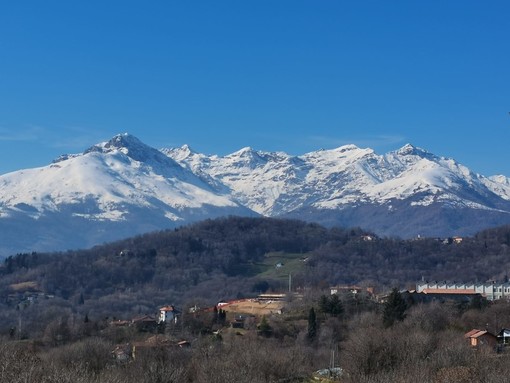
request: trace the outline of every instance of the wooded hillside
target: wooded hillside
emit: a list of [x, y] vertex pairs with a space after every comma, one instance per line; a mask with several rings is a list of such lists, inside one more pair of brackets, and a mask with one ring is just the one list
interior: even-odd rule
[[411, 286], [422, 277], [431, 280], [484, 281], [492, 279], [506, 280], [510, 264], [509, 257], [510, 227], [503, 227], [482, 232], [471, 238], [464, 238], [461, 243], [435, 239], [402, 240], [391, 238], [379, 238], [360, 229], [327, 229], [318, 225], [292, 220], [230, 217], [206, 221], [177, 229], [148, 234], [86, 250], [44, 254], [40, 253], [20, 254], [7, 258], [0, 270], [0, 293], [2, 297], [0, 331], [9, 328], [16, 319], [10, 313], [23, 303], [26, 316], [35, 315], [34, 307], [24, 301], [30, 291], [40, 293], [39, 297], [52, 296], [46, 304], [78, 310], [97, 318], [103, 316], [127, 316], [143, 313], [153, 313], [156, 307], [163, 304], [193, 305], [199, 302], [210, 306], [220, 300], [253, 296], [266, 290], [279, 291], [287, 289], [287, 279], [275, 278], [272, 271], [280, 253], [282, 261], [279, 274], [292, 273], [293, 289], [321, 287], [345, 283], [363, 283], [384, 288]]

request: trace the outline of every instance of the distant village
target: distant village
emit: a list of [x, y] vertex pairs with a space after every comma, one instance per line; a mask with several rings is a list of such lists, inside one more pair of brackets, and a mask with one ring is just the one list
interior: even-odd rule
[[[434, 302], [458, 304], [467, 304], [477, 299], [485, 299], [489, 302], [502, 299], [510, 299], [510, 282], [504, 283], [458, 283], [436, 282], [418, 282], [415, 289], [399, 291], [407, 302], [418, 303], [427, 303]], [[123, 362], [136, 357], [136, 350], [157, 347], [174, 347], [185, 348], [191, 346], [191, 342], [183, 339], [171, 341], [160, 333], [178, 335], [178, 326], [181, 320], [182, 312], [172, 305], [167, 305], [159, 308], [157, 315], [153, 316], [147, 315], [134, 318], [130, 320], [113, 320], [108, 324], [114, 327], [133, 326], [140, 332], [151, 332], [157, 334], [141, 342], [135, 342], [117, 346], [113, 353], [116, 360]], [[214, 306], [203, 309], [195, 306], [189, 309], [189, 314], [196, 315], [207, 313], [222, 317], [221, 326], [217, 326], [214, 334], [219, 335], [222, 328], [245, 329], [247, 322], [252, 329], [262, 316], [268, 316], [274, 314], [282, 314], [285, 309], [285, 304], [289, 298], [289, 293], [276, 293], [272, 294], [261, 294], [256, 298], [221, 301]], [[487, 347], [497, 352], [503, 351], [506, 346], [510, 345], [510, 329], [504, 328], [494, 335], [486, 329], [473, 329], [463, 335], [466, 341], [473, 348]], [[343, 295], [347, 294], [354, 296], [363, 294], [370, 299], [380, 303], [384, 303], [389, 294], [377, 294], [374, 287], [365, 287], [354, 285], [338, 285], [329, 288], [329, 293]], [[300, 299], [300, 294], [292, 294], [293, 299]], [[225, 313], [229, 312], [228, 321]]]
[[[145, 315], [128, 320], [113, 319], [109, 323], [109, 327], [134, 327], [137, 331], [156, 334], [143, 341], [131, 342], [117, 346], [112, 353], [117, 362], [125, 362], [135, 358], [137, 352], [157, 347], [173, 347], [184, 348], [192, 346], [190, 341], [178, 338], [180, 334], [179, 327], [183, 318], [182, 311], [172, 305], [166, 305], [159, 308], [157, 316]], [[230, 328], [243, 331], [246, 327], [256, 328], [256, 324], [261, 317], [273, 314], [282, 314], [288, 294], [281, 294], [261, 294], [256, 298], [219, 301], [214, 307], [200, 308], [196, 306], [190, 308], [188, 314], [192, 316], [209, 315], [218, 322], [218, 326], [214, 327], [213, 335], [220, 335], [223, 328]], [[299, 294], [293, 294], [294, 297], [299, 299]], [[229, 316], [227, 321], [227, 311]], [[178, 339], [173, 341], [169, 339]]]
[[[192, 340], [180, 338], [179, 326], [183, 318], [183, 311], [170, 304], [159, 307], [153, 315], [141, 315], [128, 320], [113, 318], [108, 321], [108, 328], [134, 328], [137, 332], [154, 334], [146, 339], [117, 345], [111, 355], [120, 363], [136, 358], [137, 352], [157, 347], [173, 347], [184, 348], [191, 347]], [[261, 317], [282, 314], [288, 301], [303, 298], [299, 293], [271, 293], [269, 294], [260, 294], [255, 298], [220, 301], [214, 306], [205, 308], [194, 306], [187, 311], [188, 317], [207, 315], [217, 318], [218, 325], [214, 327], [214, 333], [219, 335], [223, 329], [230, 328], [239, 331], [246, 329], [256, 329]], [[435, 302], [467, 305], [479, 300], [490, 302], [501, 300], [510, 300], [510, 282], [498, 282], [468, 283], [441, 281], [427, 281], [423, 280], [416, 283], [414, 288], [399, 291], [406, 302], [414, 304]], [[496, 333], [492, 333], [486, 329], [475, 328], [463, 335], [471, 347], [488, 347], [500, 352], [510, 343], [510, 329], [502, 328]], [[54, 297], [38, 290], [36, 285], [30, 281], [11, 286], [12, 291], [7, 297], [7, 302], [21, 309], [42, 300], [52, 299]], [[378, 293], [374, 286], [338, 285], [329, 287], [329, 295], [361, 296], [378, 303], [384, 303], [388, 296], [388, 293]], [[454, 245], [462, 242], [461, 236], [437, 240], [446, 245]], [[364, 241], [376, 241], [378, 237], [367, 235], [360, 237]], [[275, 268], [282, 268], [284, 263], [276, 263]]]

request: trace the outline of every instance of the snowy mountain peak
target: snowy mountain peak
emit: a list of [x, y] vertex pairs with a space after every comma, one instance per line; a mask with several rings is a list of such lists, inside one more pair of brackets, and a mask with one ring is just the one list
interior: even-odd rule
[[408, 143], [396, 151], [396, 153], [403, 156], [408, 155], [418, 155], [420, 156], [424, 154], [428, 154], [428, 152], [409, 143]]
[[249, 147], [245, 147], [227, 156], [232, 157], [245, 157], [252, 156], [257, 153], [253, 148], [248, 146]]
[[368, 148], [361, 149], [355, 145], [349, 144], [351, 145], [346, 145], [333, 149], [323, 149], [305, 154], [300, 157], [308, 161], [312, 161], [312, 163], [317, 164], [316, 161], [321, 162], [325, 162], [330, 166], [334, 167], [340, 163], [344, 163], [353, 161], [357, 161], [364, 157], [373, 155], [374, 153], [372, 149]]
[[52, 161], [54, 164], [84, 155], [95, 152], [102, 153], [111, 153], [117, 151], [119, 151], [129, 156], [134, 159], [138, 155], [143, 152], [148, 152], [156, 150], [146, 145], [137, 138], [127, 133], [125, 133], [116, 135], [108, 141], [99, 143], [92, 146], [87, 149], [81, 154], [64, 154], [60, 156]]
[[250, 147], [245, 147], [240, 150], [226, 156], [225, 159], [232, 162], [237, 164], [237, 166], [247, 166], [253, 169], [261, 165], [266, 164], [267, 160], [263, 158], [262, 153], [257, 151]]
[[440, 157], [437, 156], [431, 153], [426, 150], [408, 143], [399, 149], [393, 152], [388, 153], [389, 156], [394, 156], [400, 159], [400, 161], [407, 162], [413, 162], [417, 159], [425, 159], [434, 162], [441, 161]]
[[164, 148], [160, 149], [160, 151], [169, 157], [172, 158], [178, 162], [183, 160], [190, 159], [196, 155], [200, 156], [200, 154], [199, 154], [193, 150], [190, 146], [185, 144], [178, 148]]
[[134, 136], [127, 133], [122, 133], [124, 134], [119, 134], [115, 136], [107, 142], [106, 147], [124, 148], [137, 148], [141, 146], [145, 147], [147, 146]]
[[143, 143], [137, 138], [127, 133], [123, 133], [115, 136], [108, 141], [97, 144], [88, 149], [85, 153], [90, 152], [97, 151], [107, 153], [118, 150], [123, 151], [126, 155], [130, 152], [138, 152], [142, 150], [150, 151], [155, 149], [148, 146]]
[[134, 136], [127, 133], [123, 133], [115, 136], [108, 141], [97, 144], [86, 150], [83, 154], [95, 152], [106, 154], [111, 153], [109, 154], [119, 153], [127, 156], [134, 160], [148, 164], [164, 164], [172, 166], [180, 166], [176, 163], [158, 150], [145, 144]]
[[333, 150], [335, 150], [340, 152], [344, 152], [357, 150], [361, 149], [359, 147], [353, 144], [349, 144], [347, 145], [343, 145]]
[[185, 144], [180, 147], [176, 148], [164, 148], [160, 149], [160, 153], [161, 152], [170, 158], [171, 158], [178, 162], [186, 160], [190, 160], [192, 157], [197, 156], [203, 156], [192, 150], [190, 146]]
[[353, 144], [346, 144], [348, 145], [343, 145], [339, 147], [331, 149], [327, 149], [321, 148], [317, 150], [310, 153], [305, 154], [305, 156], [308, 155], [312, 154], [329, 153], [344, 153], [352, 151], [361, 150], [359, 147]]
[[189, 145], [185, 144], [183, 145], [182, 145], [180, 149], [183, 151], [190, 153], [195, 153], [194, 151]]

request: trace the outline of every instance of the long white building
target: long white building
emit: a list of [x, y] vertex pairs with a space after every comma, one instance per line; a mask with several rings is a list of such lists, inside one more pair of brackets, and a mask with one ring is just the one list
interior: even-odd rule
[[466, 283], [432, 282], [420, 282], [416, 284], [416, 291], [420, 293], [468, 294], [480, 294], [488, 300], [510, 299], [510, 282], [502, 283], [489, 282], [481, 283]]

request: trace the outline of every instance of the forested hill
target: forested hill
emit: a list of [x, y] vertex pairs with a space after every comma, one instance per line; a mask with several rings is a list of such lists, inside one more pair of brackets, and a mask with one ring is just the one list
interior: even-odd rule
[[[24, 289], [42, 292], [60, 299], [70, 305], [83, 304], [90, 310], [101, 310], [120, 313], [129, 312], [145, 312], [158, 304], [171, 303], [183, 305], [201, 300], [210, 303], [223, 299], [250, 296], [267, 289], [280, 290], [286, 287], [286, 281], [282, 280], [281, 274], [291, 273], [295, 288], [324, 286], [341, 283], [366, 283], [388, 287], [408, 285], [423, 277], [427, 279], [467, 281], [497, 279], [505, 279], [510, 269], [510, 226], [484, 231], [457, 244], [435, 239], [418, 239], [414, 240], [382, 239], [358, 229], [327, 229], [318, 225], [294, 220], [232, 217], [205, 221], [177, 229], [148, 234], [86, 250], [44, 254], [40, 253], [20, 254], [7, 258], [0, 270], [0, 292], [4, 298]], [[280, 275], [274, 274], [275, 262], [281, 263]]]

